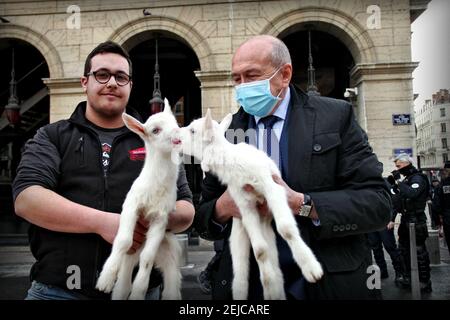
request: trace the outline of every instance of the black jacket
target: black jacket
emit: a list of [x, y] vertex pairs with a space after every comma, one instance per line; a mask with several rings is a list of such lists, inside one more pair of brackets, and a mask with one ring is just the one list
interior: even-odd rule
[[[369, 145], [365, 134], [355, 121], [351, 105], [343, 101], [321, 97], [309, 97], [300, 90], [291, 85], [291, 98], [285, 124], [288, 128], [288, 175], [286, 183], [294, 190], [310, 194], [320, 218], [320, 227], [314, 226], [309, 218], [296, 217], [303, 238], [315, 253], [324, 267], [325, 275], [317, 284], [307, 284], [307, 298], [313, 299], [358, 298], [371, 298], [374, 292], [369, 292], [366, 285], [367, 267], [371, 262], [370, 251], [366, 243], [365, 233], [381, 229], [388, 224], [391, 213], [391, 203], [387, 188], [382, 176], [382, 166]], [[212, 240], [229, 237], [231, 221], [222, 232], [212, 221], [216, 200], [226, 190], [213, 175], [207, 173], [203, 183], [201, 204], [195, 218], [195, 226], [201, 237]], [[232, 266], [228, 242], [226, 240], [222, 258], [213, 275], [213, 299], [231, 299]], [[234, 115], [230, 128], [247, 130], [250, 116], [241, 109]]]
[[441, 184], [438, 188], [433, 199], [433, 208], [437, 214], [442, 216], [443, 222], [446, 225], [450, 225], [450, 177], [448, 177], [443, 180]]
[[[82, 101], [68, 120], [62, 120], [39, 129], [36, 135], [26, 144], [13, 186], [14, 201], [22, 190], [33, 185], [38, 185], [51, 190], [76, 203], [100, 210], [117, 213], [121, 212], [123, 202], [133, 182], [142, 169], [144, 157], [138, 157], [134, 151], [144, 147], [143, 141], [135, 134], [127, 130], [115, 138], [112, 145], [108, 175], [104, 175], [101, 162], [102, 150], [99, 138], [85, 117], [86, 103]], [[37, 260], [31, 271], [31, 279], [47, 284], [67, 288], [66, 283], [67, 279], [72, 273], [67, 272], [69, 266], [74, 265], [81, 269], [81, 293], [92, 297], [106, 298], [107, 296], [94, 289], [100, 271], [111, 250], [111, 245], [96, 234], [78, 234], [55, 232], [31, 224], [29, 234], [31, 251]], [[181, 166], [178, 184], [178, 200], [184, 199], [192, 202], [192, 195], [187, 182], [184, 170]], [[161, 281], [159, 273], [154, 271], [150, 286], [155, 286]]]
[[402, 222], [407, 222], [426, 223], [425, 207], [429, 194], [430, 185], [429, 187], [428, 177], [411, 165], [404, 180], [398, 183], [399, 193], [402, 203]]

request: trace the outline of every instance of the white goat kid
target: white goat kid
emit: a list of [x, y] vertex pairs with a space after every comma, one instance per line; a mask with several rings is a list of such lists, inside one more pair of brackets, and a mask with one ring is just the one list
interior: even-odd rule
[[[285, 188], [273, 181], [272, 175], [281, 176], [276, 164], [263, 152], [252, 146], [244, 143], [234, 144], [229, 143], [223, 135], [233, 119], [229, 113], [220, 124], [212, 120], [209, 109], [205, 117], [194, 121], [187, 127], [180, 129], [179, 136], [183, 153], [188, 155], [192, 155], [200, 160], [203, 172], [210, 171], [217, 176], [222, 183], [227, 186], [230, 194], [240, 211], [242, 219], [233, 218], [232, 230], [230, 237], [230, 248], [232, 257], [234, 278], [232, 285], [233, 298], [239, 300], [248, 298], [249, 257], [251, 245], [260, 270], [260, 278], [264, 291], [264, 299], [285, 299], [283, 276], [279, 266], [275, 234], [271, 226], [272, 217], [264, 217], [259, 214], [256, 208], [256, 203], [265, 199], [276, 223], [277, 230], [290, 246], [295, 260], [307, 281], [315, 282], [321, 278], [323, 274], [322, 267], [310, 249], [301, 238], [296, 222], [288, 205]], [[255, 192], [244, 192], [243, 187], [247, 184], [253, 186]]]
[[[181, 299], [180, 289], [181, 281], [181, 274], [179, 269], [181, 249], [174, 234], [166, 231], [169, 213], [175, 210], [177, 183], [179, 168], [176, 159], [172, 159], [173, 147], [171, 133], [179, 129], [166, 98], [164, 111], [153, 115], [143, 124], [134, 118], [124, 113], [123, 120], [128, 128], [139, 135], [145, 143], [146, 153], [145, 163], [141, 172], [134, 182], [124, 201], [118, 232], [114, 240], [111, 254], [104, 265], [96, 286], [100, 290], [106, 292], [113, 290], [112, 299], [117, 300], [128, 299], [139, 300], [144, 299], [148, 287], [150, 274], [154, 263], [163, 273], [164, 288], [162, 295], [162, 299]], [[150, 223], [145, 243], [133, 256], [126, 253], [132, 247], [135, 225], [141, 213]], [[139, 260], [139, 272], [131, 285], [132, 271]]]

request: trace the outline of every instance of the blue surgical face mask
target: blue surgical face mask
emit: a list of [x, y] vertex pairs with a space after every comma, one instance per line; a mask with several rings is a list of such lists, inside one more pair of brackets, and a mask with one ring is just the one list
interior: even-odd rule
[[270, 81], [281, 68], [280, 66], [273, 74], [270, 78], [241, 84], [235, 87], [237, 100], [246, 112], [252, 115], [260, 117], [264, 117], [268, 115], [272, 110], [278, 101], [282, 99], [279, 96], [283, 90], [281, 90], [277, 97], [273, 96], [271, 92], [270, 85]]

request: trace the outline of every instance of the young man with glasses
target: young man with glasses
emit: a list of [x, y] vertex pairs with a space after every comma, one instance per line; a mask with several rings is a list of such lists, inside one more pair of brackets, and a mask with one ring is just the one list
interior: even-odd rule
[[[32, 285], [25, 299], [108, 299], [109, 296], [95, 289], [97, 278], [110, 252], [112, 243], [118, 229], [122, 204], [129, 189], [142, 168], [145, 152], [143, 141], [123, 125], [122, 114], [126, 109], [132, 86], [132, 68], [129, 56], [118, 44], [108, 41], [97, 46], [87, 57], [81, 83], [88, 100], [79, 103], [69, 120], [62, 120], [39, 129], [35, 137], [26, 144], [13, 186], [16, 213], [31, 223], [29, 234], [31, 251], [36, 259], [31, 271]], [[180, 167], [176, 208], [169, 218], [169, 228], [174, 232], [181, 232], [191, 225], [194, 213], [194, 208], [184, 169]], [[148, 222], [140, 219], [135, 229], [132, 251], [137, 250], [145, 239]], [[159, 299], [161, 279], [159, 273], [154, 271], [151, 276], [148, 295], [149, 299]], [[127, 108], [127, 112], [139, 118], [133, 109]]]

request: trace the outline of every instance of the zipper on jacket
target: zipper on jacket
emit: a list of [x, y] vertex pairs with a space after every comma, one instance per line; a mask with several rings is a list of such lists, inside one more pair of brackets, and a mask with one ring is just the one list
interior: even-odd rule
[[[106, 205], [108, 190], [109, 187], [108, 182], [108, 175], [107, 171], [104, 171], [104, 176], [103, 174], [104, 180], [104, 187], [103, 200], [105, 209], [103, 210], [106, 210]], [[109, 168], [108, 169], [109, 171]]]
[[[102, 163], [103, 152], [102, 148], [102, 144], [100, 140], [98, 135], [95, 133], [100, 149], [100, 160], [99, 164], [101, 172], [103, 172], [103, 181], [104, 187], [103, 192], [102, 211], [106, 211], [107, 187], [108, 183], [107, 182], [107, 174], [104, 170]], [[96, 283], [99, 276], [99, 273], [103, 266], [102, 267], [101, 265], [99, 269], [99, 259], [101, 244], [101, 240], [97, 238], [96, 249], [96, 253], [94, 263], [94, 287]]]
[[[91, 132], [94, 137], [96, 137], [99, 146], [100, 154], [100, 160], [98, 163], [99, 168], [103, 174], [104, 184], [103, 197], [103, 202], [101, 206], [101, 211], [107, 211], [107, 207], [106, 203], [109, 186], [107, 173], [104, 173], [102, 163], [102, 147], [101, 142], [96, 132], [88, 126], [84, 124], [71, 121], [81, 126]], [[99, 264], [100, 253], [102, 240], [98, 238], [96, 241], [96, 247], [94, 261], [94, 268], [92, 277], [93, 279], [93, 287], [95, 287], [101, 269], [103, 265], [98, 268]], [[84, 138], [82, 135], [78, 140], [78, 145], [75, 152], [80, 152], [82, 157], [81, 158], [84, 165]], [[111, 160], [114, 147], [113, 149], [114, 142], [132, 133], [130, 132], [125, 132], [115, 137], [112, 144]]]
[[[103, 201], [101, 209], [103, 211], [107, 211], [107, 196], [109, 187], [108, 180], [108, 173], [103, 171], [102, 160], [102, 147], [101, 142], [96, 132], [90, 128], [86, 127], [96, 137], [99, 146], [100, 154], [100, 160], [98, 164], [100, 168], [101, 172], [103, 172], [103, 182], [104, 186], [103, 195]], [[94, 260], [93, 285], [95, 285], [99, 276], [99, 267], [98, 269], [101, 244], [101, 240], [97, 238], [96, 247], [96, 252]], [[112, 160], [112, 155], [114, 151], [114, 142], [130, 133], [126, 132], [128, 133], [123, 133], [115, 137], [112, 143], [111, 149], [110, 160], [110, 165], [108, 169], [109, 171], [111, 166]], [[77, 150], [84, 154], [84, 138], [80, 137], [78, 146]]]
[[82, 135], [78, 140], [78, 145], [75, 151], [80, 153], [79, 158], [79, 164], [80, 166], [84, 165], [85, 161], [84, 160], [85, 157], [84, 152], [84, 138]]
[[107, 197], [109, 189], [108, 178], [109, 170], [110, 172], [113, 162], [113, 155], [115, 148], [116, 147], [114, 147], [118, 140], [119, 140], [128, 134], [130, 133], [126, 132], [118, 135], [114, 138], [111, 144], [111, 151], [109, 157], [109, 165], [106, 171], [103, 176], [104, 178], [104, 200], [103, 198], [104, 204], [104, 210], [106, 210], [106, 205]]
[[[102, 154], [103, 154], [101, 142], [97, 134], [92, 128], [86, 127], [95, 136], [98, 143], [99, 149], [100, 150], [99, 157], [100, 161], [98, 163], [99, 168], [101, 172], [104, 172], [102, 176], [104, 180], [103, 200], [101, 206], [100, 210], [106, 211], [106, 188], [107, 184], [106, 179], [106, 175], [103, 170], [102, 161]], [[92, 283], [94, 288], [95, 287], [97, 280], [99, 276], [99, 267], [98, 269], [99, 261], [98, 263], [100, 253], [101, 241], [100, 239], [96, 239], [96, 247], [94, 260], [93, 277]], [[79, 143], [79, 148], [82, 154], [84, 154], [84, 140], [82, 136], [79, 140], [80, 144]]]

